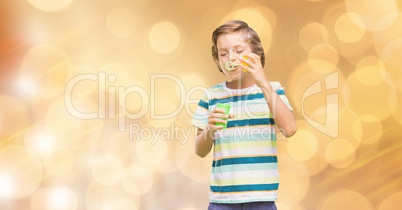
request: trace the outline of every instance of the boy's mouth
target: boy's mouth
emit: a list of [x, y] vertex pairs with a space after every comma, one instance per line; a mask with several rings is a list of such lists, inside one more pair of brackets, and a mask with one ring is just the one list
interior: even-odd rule
[[240, 64], [237, 64], [229, 60], [225, 62], [225, 69], [229, 71], [231, 71], [236, 70], [239, 65]]

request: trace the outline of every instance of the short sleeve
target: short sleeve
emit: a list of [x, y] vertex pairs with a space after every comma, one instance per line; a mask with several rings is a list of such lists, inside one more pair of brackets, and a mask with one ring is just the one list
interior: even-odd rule
[[192, 125], [193, 125], [198, 128], [203, 129], [208, 125], [209, 109], [209, 100], [207, 94], [205, 94], [199, 102], [197, 107], [195, 111], [192, 119], [190, 123]]
[[292, 108], [288, 99], [285, 93], [285, 91], [281, 84], [278, 82], [271, 82], [271, 85], [276, 92], [279, 97], [292, 112], [293, 112], [293, 108]]

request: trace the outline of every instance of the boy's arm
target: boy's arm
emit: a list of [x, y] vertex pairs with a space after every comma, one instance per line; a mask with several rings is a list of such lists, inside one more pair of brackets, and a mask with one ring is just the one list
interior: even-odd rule
[[297, 130], [296, 123], [292, 112], [286, 105], [279, 97], [269, 82], [266, 76], [259, 56], [253, 53], [249, 53], [251, 54], [247, 54], [248, 60], [243, 57], [238, 58], [243, 62], [239, 65], [250, 73], [252, 78], [258, 87], [262, 89], [264, 96], [271, 111], [274, 119], [279, 130], [287, 137], [294, 135]]
[[212, 148], [214, 140], [215, 132], [223, 129], [223, 125], [214, 125], [217, 123], [222, 123], [226, 124], [228, 119], [230, 119], [234, 117], [233, 113], [228, 115], [225, 114], [225, 110], [221, 109], [214, 109], [211, 113], [208, 118], [208, 125], [204, 128], [206, 129], [197, 128], [197, 136], [195, 142], [195, 153], [201, 157], [204, 157], [208, 155]]
[[195, 152], [198, 156], [203, 157], [207, 156], [209, 153], [211, 151], [214, 140], [212, 137], [211, 129], [207, 129], [203, 130], [204, 129], [197, 128], [197, 136], [195, 142]]
[[290, 137], [296, 133], [297, 129], [297, 128], [293, 113], [287, 106], [279, 97], [274, 89], [269, 82], [265, 83], [265, 84], [258, 86], [262, 89], [263, 93], [276, 124], [281, 133], [283, 133], [286, 137]]

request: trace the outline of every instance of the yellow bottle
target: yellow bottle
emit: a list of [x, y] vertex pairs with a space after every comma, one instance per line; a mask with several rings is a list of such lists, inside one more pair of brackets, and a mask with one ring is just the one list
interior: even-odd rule
[[[247, 67], [250, 67], [248, 64], [242, 61], [241, 60], [241, 64]], [[249, 57], [248, 57], [244, 55], [243, 58], [249, 60]], [[245, 72], [247, 72], [247, 70], [245, 69], [242, 70]]]

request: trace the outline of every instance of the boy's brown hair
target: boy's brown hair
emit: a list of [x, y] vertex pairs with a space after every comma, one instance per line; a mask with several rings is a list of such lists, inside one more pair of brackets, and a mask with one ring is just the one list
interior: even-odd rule
[[219, 71], [223, 72], [219, 64], [219, 61], [217, 45], [217, 40], [220, 35], [225, 34], [242, 31], [241, 32], [245, 33], [246, 39], [245, 41], [249, 42], [252, 52], [260, 56], [261, 63], [264, 68], [265, 62], [265, 54], [262, 46], [261, 41], [257, 33], [244, 22], [239, 20], [232, 20], [227, 22], [215, 29], [212, 35], [212, 40], [213, 44], [212, 49], [212, 56], [215, 63], [217, 64]]

